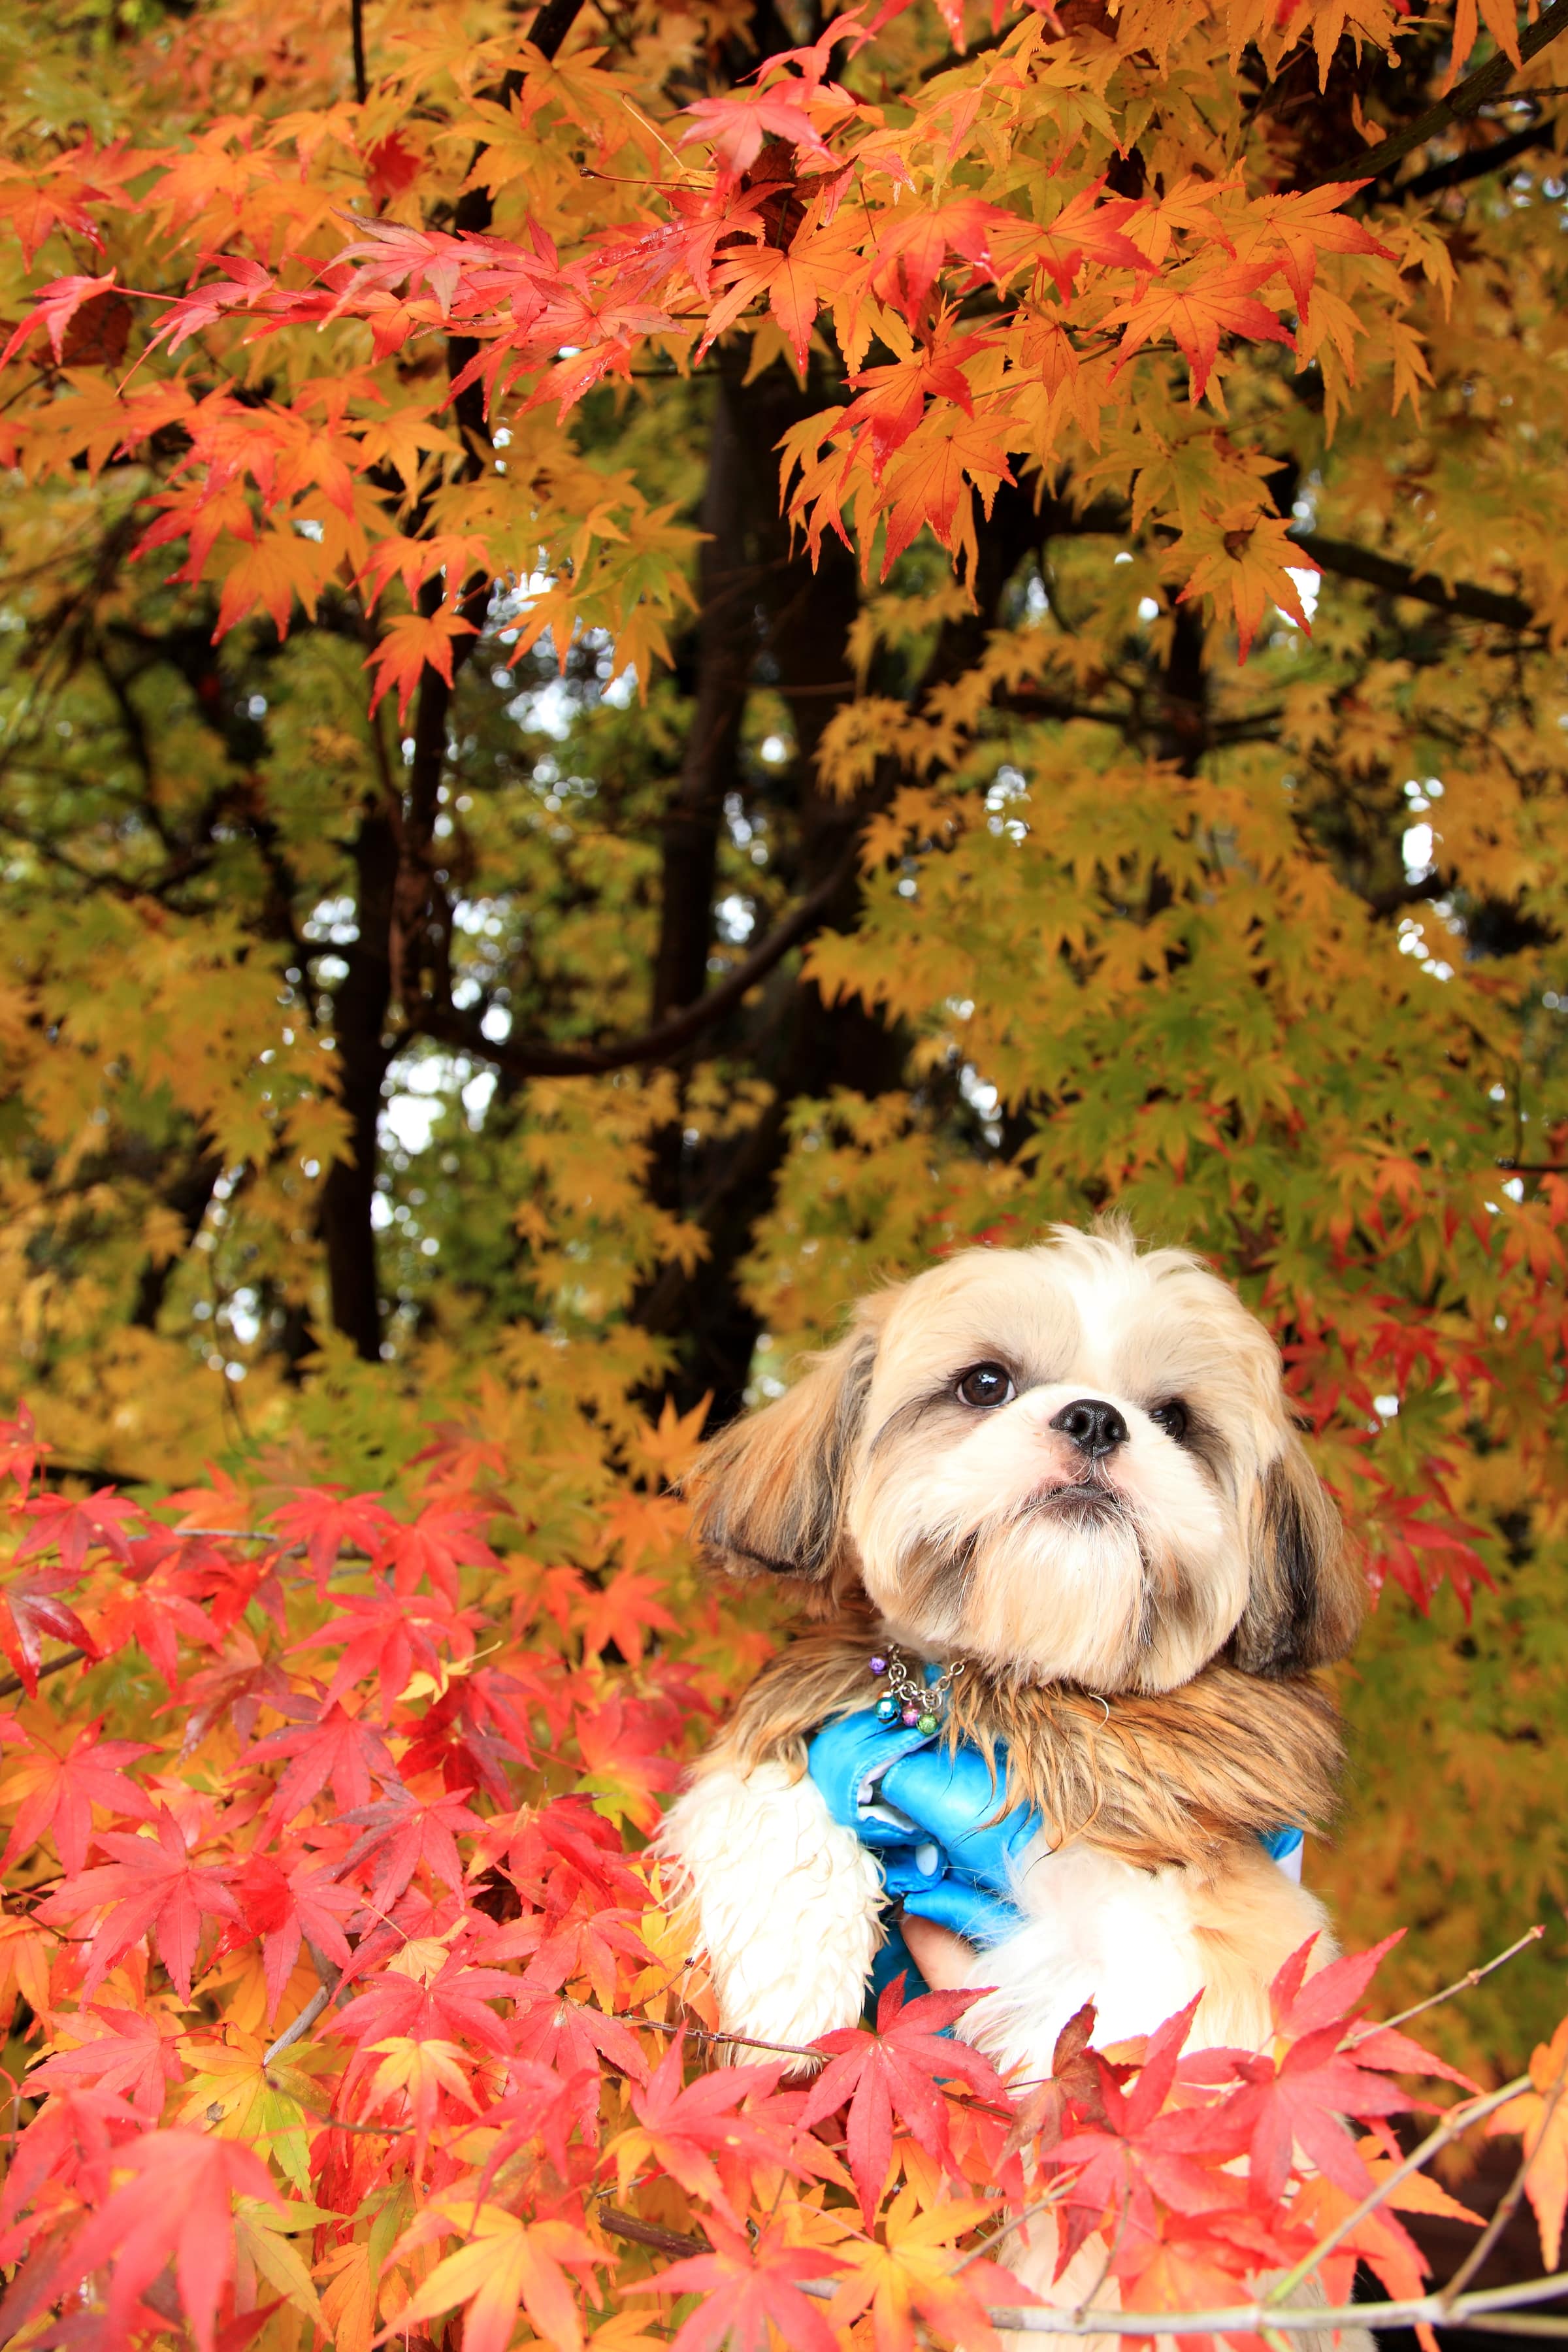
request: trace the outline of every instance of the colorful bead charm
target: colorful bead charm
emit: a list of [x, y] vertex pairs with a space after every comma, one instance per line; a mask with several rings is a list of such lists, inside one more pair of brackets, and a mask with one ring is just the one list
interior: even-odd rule
[[890, 1729], [899, 1723], [928, 1738], [941, 1727], [950, 1691], [956, 1679], [966, 1671], [966, 1662], [955, 1659], [939, 1674], [933, 1665], [926, 1665], [918, 1677], [896, 1648], [890, 1647], [887, 1655], [873, 1655], [868, 1659], [868, 1670], [876, 1676], [888, 1675], [889, 1686], [875, 1702], [875, 1714], [883, 1727]]

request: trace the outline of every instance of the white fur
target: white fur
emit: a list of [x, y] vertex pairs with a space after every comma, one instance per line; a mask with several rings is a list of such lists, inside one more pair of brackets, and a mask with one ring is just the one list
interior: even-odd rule
[[1183, 1868], [1172, 1867], [1151, 1873], [1076, 1841], [1056, 1853], [1043, 1848], [1030, 1859], [1019, 1894], [1027, 1909], [1026, 1923], [1006, 1940], [978, 1955], [969, 1973], [969, 1983], [994, 1987], [964, 2018], [961, 2031], [1005, 2073], [1016, 2066], [1027, 2077], [1049, 2074], [1057, 2036], [1078, 2010], [1091, 2000], [1097, 2008], [1096, 2042], [1103, 2046], [1150, 2032], [1204, 1989], [1204, 1969]]
[[859, 2021], [866, 1979], [883, 1937], [879, 1916], [883, 1880], [874, 1857], [851, 1831], [837, 1823], [814, 1782], [770, 1761], [743, 1776], [723, 1766], [702, 1772], [676, 1802], [662, 1826], [658, 1847], [688, 1878], [696, 1905], [700, 1942], [711, 1967], [723, 2030], [797, 2046]]

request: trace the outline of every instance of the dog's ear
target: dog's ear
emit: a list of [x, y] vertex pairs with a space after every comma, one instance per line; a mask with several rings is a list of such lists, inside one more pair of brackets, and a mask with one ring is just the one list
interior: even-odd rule
[[1253, 1532], [1250, 1597], [1232, 1643], [1235, 1664], [1246, 1673], [1280, 1676], [1331, 1663], [1347, 1654], [1355, 1637], [1367, 1599], [1364, 1580], [1349, 1548], [1338, 1511], [1294, 1436], [1263, 1475]]
[[873, 1332], [860, 1326], [831, 1349], [809, 1359], [804, 1375], [778, 1400], [726, 1427], [700, 1453], [682, 1484], [694, 1507], [694, 1533], [700, 1551], [710, 1563], [742, 1575], [765, 1571], [815, 1580], [826, 1580], [839, 1563], [846, 1478], [863, 1415], [877, 1345]]

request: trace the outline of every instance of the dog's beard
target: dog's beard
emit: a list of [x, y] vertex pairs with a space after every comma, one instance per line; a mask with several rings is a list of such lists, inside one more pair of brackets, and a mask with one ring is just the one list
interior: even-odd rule
[[1100, 1691], [1168, 1688], [1185, 1678], [1224, 1643], [1245, 1599], [1246, 1572], [1237, 1539], [1215, 1497], [1189, 1494], [1152, 1508], [1138, 1480], [1125, 1484], [1097, 1470], [1080, 1477], [1053, 1480], [967, 1524], [954, 1512], [911, 1527], [890, 1491], [861, 1519], [861, 1577], [893, 1635], [909, 1643], [966, 1656], [1022, 1682], [1059, 1679]]

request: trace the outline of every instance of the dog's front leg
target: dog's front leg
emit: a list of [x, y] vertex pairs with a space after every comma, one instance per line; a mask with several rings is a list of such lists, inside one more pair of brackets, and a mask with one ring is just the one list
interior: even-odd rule
[[677, 1865], [695, 1906], [700, 1943], [710, 1960], [724, 2031], [796, 2047], [859, 2020], [871, 1960], [883, 1937], [879, 1919], [883, 1881], [874, 1858], [851, 1831], [836, 1823], [815, 1783], [779, 1762], [762, 1762], [744, 1774], [724, 1760], [703, 1765], [667, 1817], [658, 1840], [658, 1852]]

